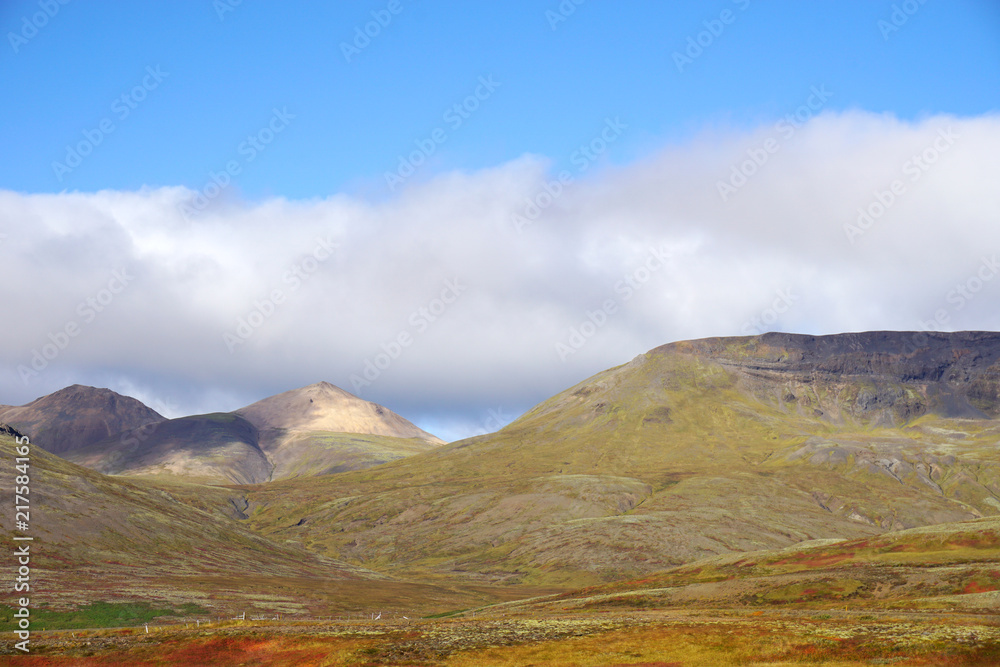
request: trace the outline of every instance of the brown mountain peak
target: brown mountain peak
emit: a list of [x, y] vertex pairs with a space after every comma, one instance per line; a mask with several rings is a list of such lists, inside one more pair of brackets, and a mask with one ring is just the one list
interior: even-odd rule
[[9, 424], [30, 437], [33, 443], [53, 453], [69, 452], [97, 442], [114, 434], [151, 423], [163, 421], [164, 417], [134, 398], [122, 395], [109, 389], [75, 384], [38, 398], [23, 406], [9, 407], [0, 410], [0, 420]]

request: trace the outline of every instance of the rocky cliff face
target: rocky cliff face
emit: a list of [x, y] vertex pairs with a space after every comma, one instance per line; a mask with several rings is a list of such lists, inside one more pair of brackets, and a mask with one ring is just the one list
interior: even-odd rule
[[704, 339], [670, 344], [655, 351], [688, 353], [712, 360], [738, 375], [743, 388], [766, 402], [836, 422], [859, 421], [885, 425], [901, 423], [928, 414], [946, 417], [979, 419], [1000, 417], [1000, 333], [986, 332], [931, 333], [882, 331], [819, 336], [773, 333], [753, 337]]
[[23, 434], [7, 424], [0, 423], [0, 437], [4, 436], [8, 436], [17, 439], [23, 438]]

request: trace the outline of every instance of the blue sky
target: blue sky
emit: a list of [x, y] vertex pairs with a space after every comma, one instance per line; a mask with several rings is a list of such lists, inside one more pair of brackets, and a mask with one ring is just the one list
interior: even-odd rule
[[[67, 3], [28, 42], [12, 46], [10, 33], [23, 33], [23, 19], [41, 11], [37, 2], [3, 2], [0, 19], [8, 43], [0, 52], [0, 84], [10, 100], [0, 108], [3, 131], [0, 186], [20, 192], [91, 191], [179, 185], [198, 188], [236, 154], [239, 143], [265, 125], [276, 107], [296, 116], [288, 129], [233, 184], [249, 199], [278, 196], [300, 199], [348, 192], [371, 198], [387, 196], [384, 174], [438, 126], [450, 131], [417, 178], [455, 169], [478, 170], [528, 153], [546, 156], [559, 166], [610, 117], [620, 117], [631, 130], [604, 158], [621, 165], [668, 144], [686, 142], [709, 127], [745, 128], [783, 116], [803, 103], [811, 86], [826, 85], [834, 94], [826, 109], [863, 109], [913, 119], [940, 112], [974, 116], [1000, 105], [1000, 4], [986, 0], [910, 2], [918, 10], [892, 33], [879, 28], [903, 3], [873, 1], [779, 2], [584, 2], [558, 24], [551, 17], [561, 6], [556, 0], [462, 3], [398, 1], [399, 12], [349, 63], [341, 50], [388, 2], [243, 2], [227, 11], [207, 0], [133, 3]], [[51, 166], [106, 118], [116, 129], [83, 163], [60, 181]], [[480, 76], [492, 76], [501, 86], [454, 131], [441, 119], [445, 111], [474, 92]], [[694, 61], [679, 71], [673, 56], [727, 10], [733, 18]], [[112, 108], [114, 101], [142, 83], [148, 65], [168, 74], [123, 120]]]
[[550, 0], [495, 2], [282, 2], [214, 0], [126, 3], [37, 0], [0, 2], [0, 89], [0, 309], [11, 314], [0, 347], [0, 404], [19, 404], [78, 381], [136, 396], [170, 416], [237, 408], [274, 393], [324, 380], [388, 406], [449, 441], [496, 427], [557, 392], [666, 342], [778, 330], [817, 334], [876, 329], [999, 329], [1000, 193], [996, 187], [996, 155], [1000, 153], [1000, 3], [989, 0], [613, 2]]

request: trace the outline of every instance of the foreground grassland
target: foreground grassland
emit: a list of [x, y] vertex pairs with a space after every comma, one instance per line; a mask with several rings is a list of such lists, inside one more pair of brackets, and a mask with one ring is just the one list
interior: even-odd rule
[[[47, 629], [68, 629], [118, 627], [148, 622], [166, 617], [182, 617], [194, 614], [205, 614], [209, 611], [194, 604], [183, 604], [180, 609], [157, 609], [146, 603], [132, 603], [118, 604], [102, 602], [94, 602], [70, 611], [54, 611], [43, 607], [34, 611], [32, 615], [32, 620], [36, 627]], [[13, 608], [0, 606], [0, 632], [12, 632], [18, 628]]]
[[442, 665], [459, 667], [548, 665], [561, 666], [599, 666], [624, 665], [705, 667], [809, 664], [844, 665], [1000, 665], [1000, 619], [993, 615], [918, 613], [818, 613], [810, 611], [730, 611], [706, 610], [698, 612], [595, 613], [544, 617], [492, 615], [434, 620], [288, 623], [274, 622], [233, 622], [192, 627], [175, 626], [152, 628], [148, 635], [143, 628], [38, 633], [31, 656], [0, 655], [0, 664], [94, 667], [116, 665], [152, 666], [189, 665], [317, 666]]

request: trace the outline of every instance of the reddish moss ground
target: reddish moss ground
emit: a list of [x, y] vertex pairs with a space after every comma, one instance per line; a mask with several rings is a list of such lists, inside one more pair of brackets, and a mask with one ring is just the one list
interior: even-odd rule
[[387, 665], [437, 665], [455, 667], [519, 667], [529, 664], [585, 667], [648, 666], [720, 667], [751, 664], [810, 664], [867, 665], [874, 661], [916, 666], [945, 665], [995, 666], [1000, 663], [1000, 622], [990, 616], [957, 616], [945, 614], [914, 614], [904, 618], [890, 616], [832, 617], [810, 613], [724, 611], [698, 614], [621, 612], [557, 617], [498, 617], [382, 624], [376, 623], [274, 625], [251, 622], [196, 629], [157, 628], [155, 632], [124, 634], [118, 631], [39, 633], [33, 655], [0, 655], [0, 663], [33, 667], [158, 667], [204, 665], [215, 667], [315, 667]]

